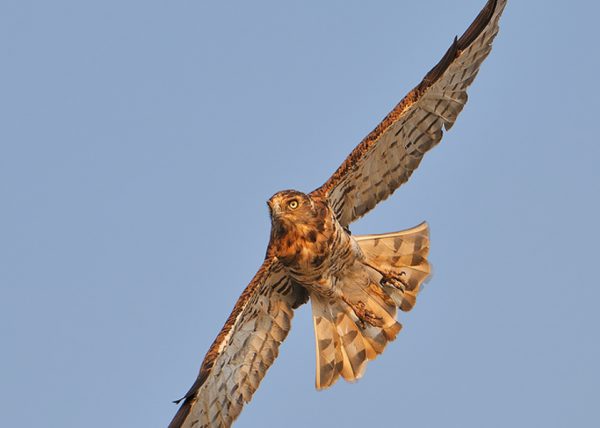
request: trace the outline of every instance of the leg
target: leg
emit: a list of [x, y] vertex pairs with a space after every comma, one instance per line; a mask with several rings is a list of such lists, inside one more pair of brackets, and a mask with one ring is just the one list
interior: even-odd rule
[[408, 288], [408, 284], [402, 277], [407, 274], [403, 271], [398, 272], [388, 271], [384, 271], [369, 263], [365, 261], [363, 263], [378, 272], [382, 277], [380, 283], [382, 286], [389, 285], [402, 291], [404, 291]]
[[383, 327], [383, 319], [372, 312], [366, 308], [364, 302], [360, 301], [354, 303], [349, 301], [346, 297], [342, 295], [341, 298], [353, 311], [360, 323], [361, 328], [364, 329], [367, 323], [375, 327]]

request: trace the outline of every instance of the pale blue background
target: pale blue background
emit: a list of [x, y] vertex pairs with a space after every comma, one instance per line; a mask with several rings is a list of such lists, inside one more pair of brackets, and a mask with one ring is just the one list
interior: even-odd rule
[[[309, 191], [321, 184], [359, 140], [415, 85], [482, 8], [484, 0], [278, 2], [138, 1], [0, 1], [0, 425], [6, 427], [165, 427], [177, 408], [170, 401], [181, 396], [193, 382], [203, 356], [240, 293], [261, 263], [270, 230], [265, 199], [283, 187]], [[435, 274], [412, 313], [402, 315], [405, 330], [380, 359], [370, 364], [365, 378], [353, 386], [342, 382], [322, 394], [314, 390], [314, 345], [309, 306], [300, 309], [280, 356], [236, 426], [240, 427], [534, 427], [600, 427], [600, 360], [598, 259], [600, 235], [598, 109], [600, 103], [597, 2], [512, 1], [508, 5], [494, 50], [471, 89], [469, 104], [442, 144], [431, 152], [405, 187], [352, 228], [356, 234], [393, 231], [430, 221]]]

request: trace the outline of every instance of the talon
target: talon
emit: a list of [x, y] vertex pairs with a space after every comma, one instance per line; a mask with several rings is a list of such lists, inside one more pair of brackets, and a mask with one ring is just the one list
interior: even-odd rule
[[408, 283], [401, 277], [406, 275], [406, 271], [400, 271], [398, 274], [390, 272], [383, 274], [380, 283], [382, 286], [387, 285], [394, 286], [392, 287], [405, 291], [408, 287]]
[[[366, 327], [365, 321], [363, 320], [359, 317], [357, 323], [358, 321], [358, 323], [360, 327], [360, 328], [364, 330]], [[358, 315], [357, 316], [358, 318]]]
[[363, 330], [366, 328], [366, 323], [373, 326], [377, 327], [381, 326], [383, 322], [382, 318], [377, 316], [372, 312], [366, 308], [364, 302], [360, 301], [355, 304], [351, 303], [347, 299], [343, 298], [344, 302], [351, 308], [358, 319], [358, 322]]
[[408, 283], [401, 278], [403, 276], [407, 276], [405, 271], [396, 272], [390, 271], [384, 271], [380, 269], [373, 265], [366, 263], [366, 265], [370, 267], [376, 271], [382, 276], [380, 280], [380, 285], [382, 286], [389, 285], [394, 287], [403, 291], [408, 288]]

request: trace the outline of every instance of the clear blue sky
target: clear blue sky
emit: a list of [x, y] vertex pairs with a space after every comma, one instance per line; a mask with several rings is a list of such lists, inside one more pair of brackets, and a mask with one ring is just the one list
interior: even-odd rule
[[[264, 256], [270, 227], [265, 202], [272, 193], [288, 187], [309, 191], [321, 184], [354, 146], [432, 66], [484, 5], [484, 0], [278, 2], [154, 1], [45, 1], [3, 0], [0, 4], [0, 406], [3, 426], [84, 427], [165, 427], [177, 408], [171, 403], [193, 383], [203, 355]], [[598, 245], [600, 234], [599, 112], [597, 2], [510, 1], [493, 51], [470, 91], [470, 101], [454, 128], [427, 157], [407, 185], [352, 228], [355, 234], [401, 230], [427, 219], [431, 226], [434, 275], [412, 313], [401, 315], [405, 330], [355, 385], [342, 382], [320, 394], [314, 390], [314, 340], [308, 305], [299, 310], [277, 361], [236, 425], [240, 427], [426, 427], [598, 427], [600, 371]]]

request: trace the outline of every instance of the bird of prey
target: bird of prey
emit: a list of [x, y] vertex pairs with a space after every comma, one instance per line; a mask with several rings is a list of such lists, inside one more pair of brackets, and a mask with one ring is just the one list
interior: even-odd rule
[[316, 341], [316, 388], [323, 389], [333, 385], [340, 376], [349, 381], [359, 379], [365, 371], [367, 362], [376, 358], [397, 335], [402, 327], [396, 320], [396, 310], [409, 311], [414, 305], [419, 288], [430, 272], [428, 227], [426, 223], [401, 232], [361, 236], [351, 235], [348, 226], [389, 196], [409, 178], [427, 151], [441, 141], [444, 129], [449, 130], [467, 101], [466, 89], [475, 79], [481, 64], [490, 52], [506, 0], [489, 0], [474, 21], [460, 38], [456, 38], [441, 60], [424, 78], [351, 153], [325, 184], [308, 194], [288, 189], [275, 194], [267, 201], [272, 224], [270, 238], [264, 262], [235, 305], [225, 324], [206, 354], [195, 382], [183, 398], [183, 402], [169, 428], [230, 427], [255, 392], [266, 372], [277, 356], [279, 346], [288, 334], [294, 309], [310, 300]]

